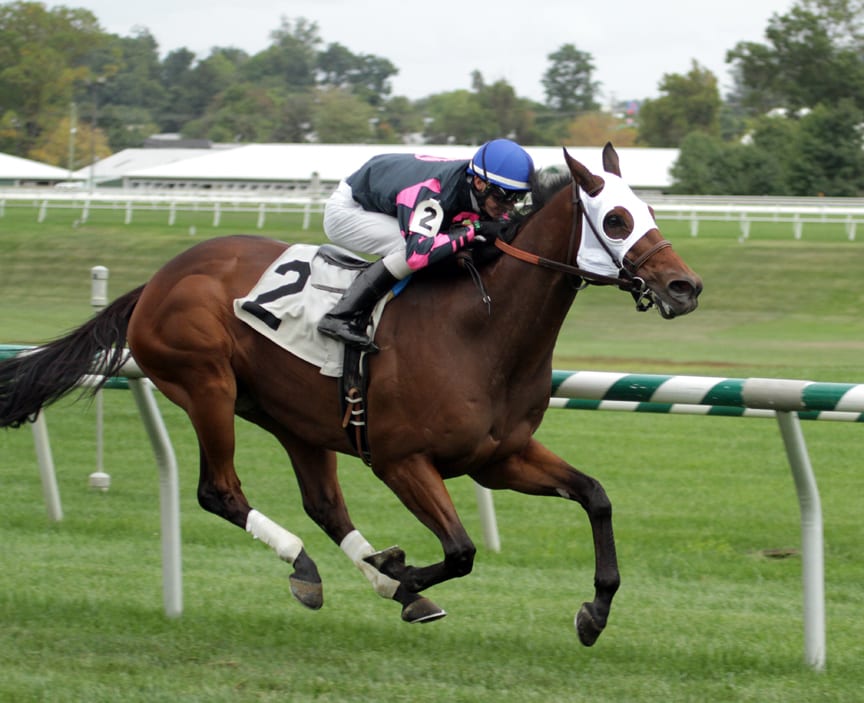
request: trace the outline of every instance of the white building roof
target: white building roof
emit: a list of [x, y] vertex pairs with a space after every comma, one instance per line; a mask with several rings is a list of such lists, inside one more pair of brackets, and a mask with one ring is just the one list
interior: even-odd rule
[[198, 158], [215, 153], [217, 150], [194, 148], [133, 148], [122, 150], [103, 159], [96, 161], [92, 169], [89, 165], [76, 171], [71, 177], [76, 180], [90, 181], [91, 175], [97, 183], [120, 180], [131, 172], [156, 167], [164, 167], [170, 164], [181, 161], [193, 161]]
[[[374, 155], [384, 153], [420, 153], [452, 159], [469, 159], [477, 147], [461, 145], [410, 145], [252, 144], [224, 150], [125, 150], [140, 152], [195, 152], [194, 156], [164, 160], [157, 164], [126, 169], [121, 176], [134, 179], [240, 181], [309, 181], [315, 173], [320, 180], [336, 182], [349, 175]], [[619, 148], [618, 152], [624, 178], [632, 187], [649, 188], [664, 188], [671, 185], [670, 169], [678, 155], [678, 149]], [[561, 147], [526, 147], [538, 168], [565, 163]], [[601, 171], [601, 147], [568, 147], [568, 152], [594, 171]], [[109, 158], [122, 157], [124, 151]]]
[[68, 179], [69, 174], [67, 170], [59, 168], [35, 161], [7, 154], [0, 153], [0, 180], [7, 181], [55, 181]]

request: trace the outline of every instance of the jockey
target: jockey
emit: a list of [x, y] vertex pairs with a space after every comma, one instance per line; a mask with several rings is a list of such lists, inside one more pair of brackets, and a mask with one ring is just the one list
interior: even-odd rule
[[317, 325], [320, 333], [364, 349], [373, 348], [367, 330], [370, 314], [375, 305], [399, 280], [462, 249], [480, 233], [494, 234], [499, 228], [489, 227], [484, 231], [481, 221], [501, 221], [530, 189], [534, 168], [532, 159], [522, 147], [508, 139], [495, 139], [481, 146], [471, 160], [450, 160], [413, 154], [384, 154], [373, 157], [357, 171], [341, 182], [326, 203], [323, 222], [325, 233], [332, 242], [349, 249], [382, 257], [361, 272], [330, 312]]

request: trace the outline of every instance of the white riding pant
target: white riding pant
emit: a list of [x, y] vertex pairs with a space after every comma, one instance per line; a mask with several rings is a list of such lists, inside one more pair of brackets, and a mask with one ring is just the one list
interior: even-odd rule
[[325, 205], [323, 223], [324, 231], [330, 241], [349, 250], [366, 254], [372, 254], [383, 257], [383, 264], [395, 278], [400, 280], [406, 277], [411, 271], [407, 264], [405, 243], [396, 218], [382, 213], [367, 211], [354, 199], [350, 185], [343, 179], [328, 199]]

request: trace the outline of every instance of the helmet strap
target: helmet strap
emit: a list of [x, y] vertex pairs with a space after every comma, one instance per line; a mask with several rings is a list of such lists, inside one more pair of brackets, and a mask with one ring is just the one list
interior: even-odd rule
[[[469, 174], [471, 193], [479, 204], [483, 202], [490, 196], [490, 190], [488, 181], [483, 180], [481, 176]], [[485, 186], [482, 190], [478, 189], [475, 184], [475, 178], [479, 178], [484, 182]]]

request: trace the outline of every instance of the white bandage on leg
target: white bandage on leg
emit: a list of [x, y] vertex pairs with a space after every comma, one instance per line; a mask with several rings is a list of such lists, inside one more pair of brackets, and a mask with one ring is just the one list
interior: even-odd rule
[[273, 549], [281, 559], [293, 564], [303, 548], [303, 543], [299, 538], [286, 530], [256, 510], [252, 509], [247, 516], [246, 531]]
[[391, 578], [382, 573], [363, 559], [376, 552], [373, 548], [365, 539], [359, 531], [355, 529], [342, 540], [340, 547], [370, 582], [376, 593], [385, 598], [392, 598], [400, 584], [397, 580]]

